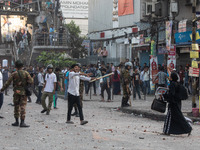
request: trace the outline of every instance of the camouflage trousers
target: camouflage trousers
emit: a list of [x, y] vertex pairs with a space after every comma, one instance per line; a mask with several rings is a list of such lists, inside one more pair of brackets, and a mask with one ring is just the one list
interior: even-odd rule
[[[48, 92], [43, 92], [41, 100], [42, 105], [43, 109], [48, 111], [49, 112], [50, 112], [53, 100], [53, 91], [52, 93]], [[46, 101], [45, 101], [47, 97], [49, 98], [48, 105], [47, 107], [46, 105]]]
[[14, 108], [14, 116], [15, 118], [19, 118], [20, 117], [23, 121], [25, 118], [26, 110], [25, 112], [27, 101], [27, 96], [23, 95], [14, 94], [13, 96], [14, 100], [13, 98]]
[[130, 94], [131, 92], [129, 88], [128, 87], [128, 90], [126, 86], [123, 86], [123, 93], [122, 102], [122, 106], [126, 106], [128, 103], [129, 97], [130, 99]]

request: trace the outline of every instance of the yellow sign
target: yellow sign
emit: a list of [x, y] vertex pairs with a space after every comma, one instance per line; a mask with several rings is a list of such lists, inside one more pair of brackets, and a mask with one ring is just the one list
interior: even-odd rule
[[192, 50], [199, 50], [199, 45], [197, 44], [192, 44]]
[[[196, 32], [196, 40], [199, 40], [200, 38], [199, 32]], [[192, 34], [190, 34], [190, 37], [192, 41]]]
[[199, 58], [199, 52], [197, 51], [190, 51], [190, 58]]
[[196, 61], [192, 61], [192, 67], [194, 68], [198, 68], [198, 62]]

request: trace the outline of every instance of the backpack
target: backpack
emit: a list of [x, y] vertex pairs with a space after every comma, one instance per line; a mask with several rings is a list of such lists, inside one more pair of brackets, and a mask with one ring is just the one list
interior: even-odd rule
[[187, 100], [188, 98], [188, 92], [186, 88], [181, 84], [178, 84], [178, 95], [181, 101], [182, 100]]

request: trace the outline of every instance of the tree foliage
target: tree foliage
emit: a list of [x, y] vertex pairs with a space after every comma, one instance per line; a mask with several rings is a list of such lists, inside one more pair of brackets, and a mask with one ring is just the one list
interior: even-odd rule
[[72, 57], [75, 58], [82, 58], [87, 55], [88, 52], [87, 51], [83, 45], [82, 47], [82, 43], [84, 39], [85, 41], [86, 37], [82, 37], [80, 36], [81, 32], [80, 27], [79, 29], [79, 25], [78, 27], [73, 20], [70, 23], [65, 25], [69, 33], [69, 38], [70, 36], [69, 41], [70, 42], [72, 49]]
[[70, 67], [72, 64], [77, 63], [69, 58], [65, 58], [65, 53], [64, 53], [46, 52], [45, 51], [41, 53], [42, 54], [38, 56], [37, 61], [40, 63], [44, 64], [46, 66], [50, 64], [51, 64], [55, 67], [63, 68], [64, 67]]

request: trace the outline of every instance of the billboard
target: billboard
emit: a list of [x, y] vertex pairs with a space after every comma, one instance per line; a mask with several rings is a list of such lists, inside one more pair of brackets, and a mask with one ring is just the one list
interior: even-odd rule
[[134, 0], [118, 0], [118, 16], [122, 16], [132, 14], [134, 14]]
[[63, 14], [63, 17], [68, 19], [69, 17], [69, 19], [72, 18], [88, 18], [88, 0], [60, 0], [61, 9]]

